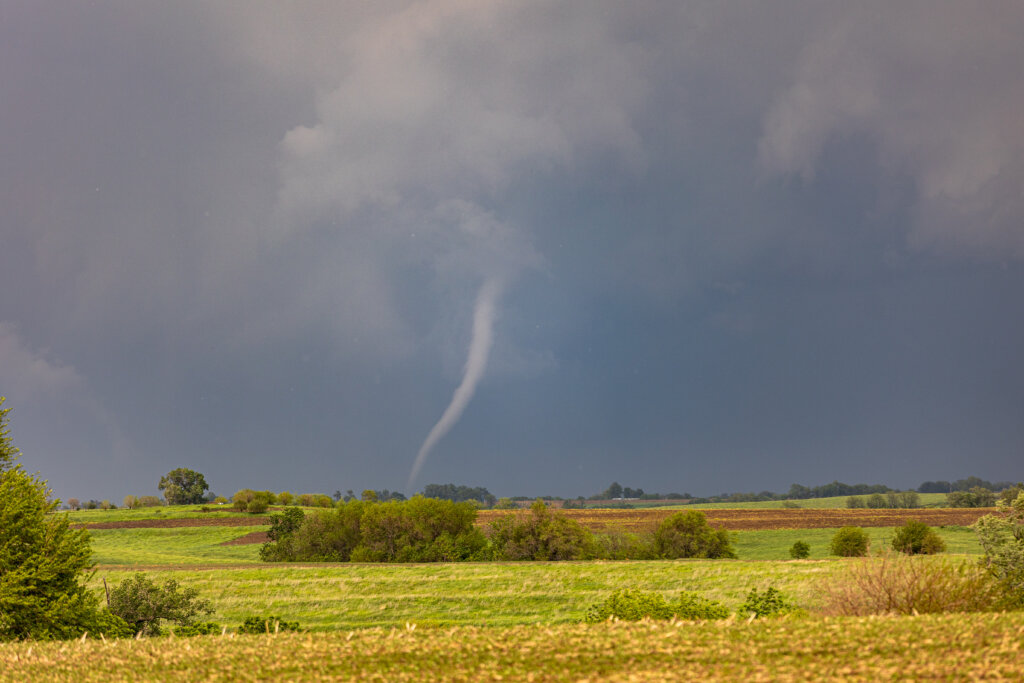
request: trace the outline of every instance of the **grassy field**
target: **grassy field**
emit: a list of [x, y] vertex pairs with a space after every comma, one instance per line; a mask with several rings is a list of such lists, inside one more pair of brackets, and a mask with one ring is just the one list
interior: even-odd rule
[[16, 643], [0, 645], [0, 681], [219, 681], [258, 680], [319, 681], [345, 679], [402, 681], [407, 680], [488, 681], [497, 680], [604, 681], [717, 680], [976, 680], [981, 679], [1020, 680], [1023, 657], [1020, 634], [1024, 631], [1024, 613], [985, 615], [948, 615], [895, 618], [806, 619], [696, 623], [652, 622], [486, 628], [427, 629], [407, 627], [312, 635], [304, 634], [56, 643]]
[[[93, 540], [94, 558], [97, 564], [127, 566], [228, 565], [258, 562], [258, 545], [221, 545], [254, 531], [267, 530], [267, 526], [227, 527], [205, 526], [199, 527], [101, 529], [89, 530]], [[731, 532], [731, 536], [739, 559], [748, 560], [790, 560], [789, 549], [795, 541], [802, 540], [810, 545], [812, 560], [829, 558], [829, 543], [836, 529], [781, 529]], [[967, 527], [943, 527], [935, 529], [945, 541], [949, 553], [978, 554], [980, 550], [975, 533]], [[893, 534], [893, 527], [868, 527], [867, 532], [874, 550], [888, 548]]]
[[[828, 557], [828, 544], [836, 529], [772, 529], [731, 532], [738, 560], [611, 561], [591, 562], [410, 564], [265, 564], [258, 561], [259, 544], [223, 545], [266, 526], [204, 526], [90, 529], [97, 567], [88, 584], [102, 599], [104, 579], [112, 587], [139, 569], [158, 582], [169, 578], [196, 590], [215, 607], [211, 619], [233, 630], [249, 615], [272, 615], [300, 623], [303, 633], [260, 636], [235, 635], [101, 642], [0, 644], [0, 682], [32, 680], [77, 681], [168, 680], [505, 680], [663, 680], [669, 678], [780, 680], [1019, 677], [1023, 661], [1024, 614], [825, 619], [815, 615], [823, 584], [835, 582], [854, 561]], [[669, 599], [684, 589], [738, 608], [750, 589], [774, 586], [807, 611], [803, 616], [749, 622], [741, 616], [710, 623], [661, 622], [581, 624], [586, 607], [625, 587], [659, 592]], [[920, 562], [972, 561], [979, 551], [974, 532], [964, 527], [937, 527], [951, 553]], [[116, 522], [161, 518], [149, 510], [76, 512], [76, 522]], [[163, 508], [164, 519], [211, 518], [196, 508]], [[866, 528], [875, 549], [888, 547], [893, 527]], [[797, 539], [811, 545], [811, 560], [792, 561], [787, 551]]]
[[[842, 570], [843, 561], [750, 562], [726, 560], [518, 563], [467, 563], [410, 565], [344, 564], [298, 565], [262, 564], [224, 568], [147, 569], [154, 581], [172, 578], [194, 588], [213, 602], [219, 623], [235, 626], [250, 614], [275, 614], [314, 630], [330, 630], [406, 624], [500, 626], [569, 623], [581, 620], [586, 607], [618, 589], [627, 587], [661, 592], [669, 596], [681, 590], [692, 590], [737, 608], [751, 588], [778, 587], [804, 607], [814, 607], [817, 581]], [[90, 585], [99, 592], [104, 578], [113, 586], [130, 574], [128, 569], [101, 567]]]
[[152, 566], [171, 565], [217, 565], [256, 562], [259, 545], [221, 545], [257, 530], [267, 530], [268, 526], [227, 527], [207, 526], [199, 527], [101, 529], [90, 530], [95, 561], [102, 565]]

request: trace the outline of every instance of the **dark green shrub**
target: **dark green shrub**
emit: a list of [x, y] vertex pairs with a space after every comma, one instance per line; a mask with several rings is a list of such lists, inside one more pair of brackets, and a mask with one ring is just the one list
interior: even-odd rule
[[751, 589], [738, 610], [739, 615], [753, 614], [760, 618], [784, 614], [796, 610], [796, 606], [792, 603], [779, 591], [773, 587], [768, 587], [764, 592], [760, 592], [755, 588]]
[[995, 505], [996, 499], [996, 495], [990, 490], [981, 486], [976, 486], [967, 491], [954, 491], [947, 494], [947, 505], [950, 507], [974, 508], [979, 507], [991, 507]]
[[866, 533], [861, 527], [847, 526], [838, 530], [832, 538], [830, 548], [831, 554], [843, 557], [860, 557], [867, 554], [869, 539]]
[[846, 500], [846, 507], [852, 509], [859, 508], [863, 508], [867, 507], [866, 502], [864, 497], [860, 496], [849, 496]]
[[805, 542], [797, 540], [791, 547], [789, 551], [790, 556], [795, 559], [806, 559], [810, 554], [810, 546]]
[[891, 543], [893, 550], [907, 554], [935, 554], [945, 551], [945, 543], [933, 528], [924, 523], [917, 520], [908, 520], [905, 524], [897, 528]]
[[669, 619], [673, 617], [690, 620], [709, 620], [726, 618], [729, 614], [728, 609], [722, 604], [685, 591], [680, 594], [675, 601], [669, 602], [661, 594], [631, 589], [624, 589], [614, 593], [604, 600], [589, 607], [586, 611], [584, 620], [589, 623], [601, 622], [613, 617], [623, 620], [634, 621], [646, 618], [655, 619]]
[[206, 635], [221, 635], [224, 631], [224, 627], [216, 622], [197, 622], [192, 624], [178, 627], [173, 629], [173, 634], [178, 637], [190, 637]]
[[590, 559], [600, 556], [601, 549], [593, 535], [577, 521], [570, 519], [563, 514], [549, 508], [539, 499], [531, 505], [529, 516], [510, 515], [498, 519], [491, 523], [490, 538], [496, 560], [575, 560]]
[[187, 626], [193, 623], [199, 613], [210, 614], [213, 610], [208, 600], [199, 599], [197, 590], [190, 588], [180, 590], [177, 582], [172, 579], [166, 580], [162, 586], [158, 586], [142, 573], [138, 573], [122, 581], [109, 592], [109, 607], [111, 612], [125, 621], [133, 629], [134, 633], [149, 636], [161, 634], [160, 624], [162, 620], [172, 621], [182, 626]]
[[736, 558], [735, 553], [732, 549], [727, 531], [723, 529], [714, 529], [708, 523], [704, 514], [697, 510], [675, 513], [660, 524], [654, 535], [654, 549], [658, 556], [665, 559], [684, 558]]
[[299, 623], [286, 621], [277, 616], [250, 616], [245, 618], [242, 624], [238, 629], [238, 633], [251, 634], [269, 634], [286, 631], [297, 631], [299, 628]]

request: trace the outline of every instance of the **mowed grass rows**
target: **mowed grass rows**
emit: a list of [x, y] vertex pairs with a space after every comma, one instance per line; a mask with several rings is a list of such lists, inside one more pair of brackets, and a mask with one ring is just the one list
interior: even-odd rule
[[[146, 573], [155, 580], [173, 579], [198, 590], [202, 597], [212, 600], [218, 622], [234, 627], [250, 614], [275, 614], [313, 630], [365, 628], [374, 626], [441, 625], [505, 626], [540, 623], [551, 624], [579, 622], [587, 606], [624, 587], [661, 592], [670, 597], [680, 590], [696, 591], [736, 609], [751, 588], [763, 589], [773, 584], [807, 608], [816, 604], [818, 583], [843, 568], [841, 561], [759, 562], [708, 560], [651, 561], [524, 563], [465, 563], [405, 565], [354, 564], [277, 565], [225, 568], [149, 569]], [[92, 578], [90, 586], [101, 593], [103, 579], [114, 586], [133, 570], [101, 568]]]
[[1024, 613], [923, 616], [898, 618], [794, 619], [697, 623], [675, 622], [604, 623], [591, 625], [529, 626], [506, 628], [374, 629], [326, 634], [292, 634], [57, 643], [17, 643], [0, 645], [0, 681], [223, 681], [256, 680], [320, 681], [346, 679], [401, 681], [412, 680], [488, 681], [495, 680], [604, 681], [719, 680], [1020, 680], [1023, 660]]

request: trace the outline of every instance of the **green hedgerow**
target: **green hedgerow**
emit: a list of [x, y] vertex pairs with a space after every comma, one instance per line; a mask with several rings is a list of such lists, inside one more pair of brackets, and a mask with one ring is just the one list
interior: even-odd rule
[[763, 592], [759, 592], [756, 588], [752, 588], [739, 608], [738, 613], [743, 615], [752, 613], [760, 618], [779, 615], [795, 611], [797, 607], [786, 598], [780, 591], [773, 587], [769, 587]]
[[705, 620], [722, 619], [729, 616], [729, 610], [721, 603], [707, 599], [693, 593], [683, 591], [673, 602], [669, 602], [661, 594], [632, 589], [623, 589], [614, 593], [604, 600], [587, 608], [584, 620], [589, 623], [602, 622], [612, 617], [628, 621], [636, 621], [646, 618], [663, 620], [673, 618], [692, 620]]
[[299, 630], [299, 622], [287, 622], [278, 616], [259, 616], [251, 615], [245, 619], [243, 623], [238, 629], [238, 633], [253, 634], [267, 634], [288, 631], [295, 631]]

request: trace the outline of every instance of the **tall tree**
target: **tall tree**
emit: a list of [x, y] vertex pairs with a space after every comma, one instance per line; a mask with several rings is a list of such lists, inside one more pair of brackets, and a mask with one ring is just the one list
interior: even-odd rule
[[11, 409], [2, 407], [7, 398], [0, 396], [0, 471], [12, 467], [19, 456], [20, 452], [14, 445], [9, 433], [8, 422], [8, 415]]
[[168, 504], [177, 505], [202, 503], [204, 499], [204, 493], [209, 487], [203, 475], [193, 470], [185, 468], [178, 468], [161, 477], [158, 489], [164, 492], [164, 496]]
[[17, 463], [18, 453], [10, 439], [7, 420], [8, 409], [0, 409], [0, 551], [0, 641], [26, 638], [55, 639], [76, 637], [87, 631], [94, 634], [124, 635], [127, 625], [106, 611], [99, 609], [96, 597], [84, 585], [85, 571], [92, 566], [89, 535], [85, 529], [71, 529], [66, 514], [54, 514], [59, 501], [51, 500], [45, 481], [26, 473], [21, 465]]

